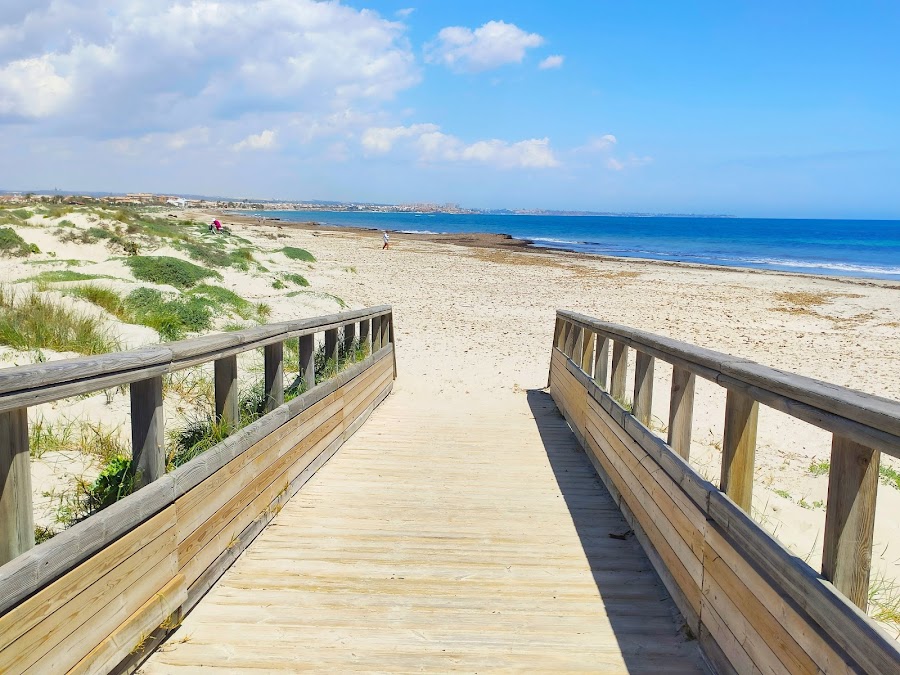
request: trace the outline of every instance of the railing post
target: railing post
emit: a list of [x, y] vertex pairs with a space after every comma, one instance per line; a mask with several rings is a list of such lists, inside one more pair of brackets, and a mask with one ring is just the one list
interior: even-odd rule
[[633, 415], [645, 426], [649, 427], [651, 418], [654, 370], [654, 357], [637, 350], [636, 355], [633, 406]]
[[555, 348], [561, 348], [561, 342], [564, 326], [564, 322], [561, 317], [557, 316], [555, 322], [554, 330], [553, 343], [552, 343]]
[[578, 326], [573, 324], [570, 330], [568, 344], [567, 342], [566, 354], [570, 359], [575, 360], [575, 354], [578, 352], [580, 339], [581, 339], [582, 329]]
[[343, 335], [344, 351], [349, 359], [353, 350], [354, 344], [356, 337], [356, 323], [348, 323], [343, 326], [344, 333]]
[[378, 351], [382, 348], [381, 341], [381, 316], [371, 318], [372, 344], [372, 354]]
[[315, 334], [307, 334], [299, 337], [299, 368], [302, 384], [304, 391], [308, 391], [315, 386], [315, 365], [314, 361], [315, 341]]
[[612, 367], [610, 392], [611, 397], [619, 401], [624, 401], [628, 361], [628, 347], [623, 343], [615, 340], [613, 344]]
[[825, 525], [822, 574], [865, 613], [867, 609], [880, 452], [840, 436], [833, 436]]
[[333, 360], [336, 369], [339, 368], [338, 335], [338, 329], [336, 328], [325, 331], [325, 355], [326, 361]]
[[134, 488], [138, 489], [147, 485], [163, 476], [166, 470], [165, 463], [165, 442], [162, 376], [130, 383], [132, 459], [132, 469], [134, 473]]
[[391, 341], [390, 336], [391, 314], [386, 314], [381, 317], [381, 347], [386, 347]]
[[594, 349], [595, 341], [595, 335], [592, 331], [584, 330], [582, 334], [582, 345], [580, 355], [580, 361], [581, 369], [589, 376], [593, 376]]
[[732, 390], [727, 390], [722, 463], [720, 487], [735, 503], [749, 514], [751, 508], [758, 414], [758, 401]]
[[0, 413], [0, 566], [34, 547], [34, 529], [27, 415], [27, 408], [23, 407]]
[[667, 442], [677, 454], [685, 460], [689, 459], [691, 441], [695, 382], [696, 378], [694, 374], [677, 366], [673, 366], [669, 415], [669, 421]]
[[364, 350], [371, 354], [372, 351], [371, 346], [370, 331], [371, 323], [370, 319], [366, 319], [359, 322], [359, 341]]
[[609, 349], [610, 339], [604, 336], [598, 335], [596, 340], [597, 342], [595, 355], [594, 374], [594, 381], [602, 390], [607, 390], [608, 384], [609, 354]]
[[239, 399], [237, 376], [237, 359], [236, 354], [216, 360], [214, 364], [215, 410], [215, 415], [217, 422], [224, 424], [230, 432], [236, 430], [240, 424]]
[[283, 341], [264, 346], [264, 390], [266, 399], [265, 406], [265, 413], [270, 412], [284, 403], [283, 348]]
[[394, 331], [393, 315], [391, 313], [387, 315], [388, 332], [387, 330], [387, 339], [392, 347], [393, 380], [397, 378], [397, 356]]

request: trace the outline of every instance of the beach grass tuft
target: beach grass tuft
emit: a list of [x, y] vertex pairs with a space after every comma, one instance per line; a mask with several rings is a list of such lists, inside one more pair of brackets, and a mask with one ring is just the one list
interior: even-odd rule
[[115, 277], [104, 275], [83, 273], [72, 270], [47, 270], [21, 281], [34, 282], [39, 284], [69, 282], [78, 281], [87, 281], [99, 279], [114, 279]]
[[300, 248], [287, 246], [281, 249], [281, 251], [284, 255], [293, 260], [298, 260], [308, 262], [316, 262], [315, 258], [309, 251]]
[[180, 289], [189, 289], [203, 280], [209, 278], [222, 279], [221, 275], [213, 270], [207, 269], [183, 260], [166, 256], [135, 256], [125, 260], [135, 277], [140, 280], [153, 283], [170, 285]]
[[5, 228], [0, 228], [0, 255], [10, 257], [26, 257], [34, 253], [39, 253], [40, 251], [36, 245], [27, 243], [21, 236], [16, 233], [14, 229], [7, 227]]
[[213, 314], [208, 300], [201, 297], [169, 298], [158, 290], [144, 287], [133, 290], [125, 299], [124, 306], [134, 322], [154, 328], [163, 340], [171, 341], [184, 337], [186, 333], [208, 330], [211, 326]]

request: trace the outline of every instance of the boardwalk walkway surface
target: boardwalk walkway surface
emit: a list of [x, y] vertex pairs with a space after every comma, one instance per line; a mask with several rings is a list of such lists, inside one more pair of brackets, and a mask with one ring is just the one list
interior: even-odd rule
[[285, 508], [143, 667], [141, 673], [219, 672], [370, 671], [464, 671], [513, 670], [671, 673], [703, 672], [696, 643], [684, 637], [673, 605], [634, 537], [611, 538], [627, 531], [626, 524], [547, 394], [536, 391], [509, 396], [485, 410], [459, 399], [450, 406], [398, 387], [362, 428]]

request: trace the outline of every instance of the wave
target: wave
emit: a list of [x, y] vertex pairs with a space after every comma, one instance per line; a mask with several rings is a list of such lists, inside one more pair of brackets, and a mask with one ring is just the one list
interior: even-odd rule
[[427, 230], [413, 230], [406, 229], [402, 230], [396, 230], [396, 232], [407, 234], [437, 235], [448, 234], [448, 233], [439, 232]]
[[735, 259], [744, 262], [754, 264], [776, 265], [797, 268], [806, 268], [826, 269], [847, 272], [857, 272], [883, 274], [900, 275], [900, 267], [893, 267], [817, 261], [804, 261], [787, 259], [767, 258], [749, 258], [745, 259]]

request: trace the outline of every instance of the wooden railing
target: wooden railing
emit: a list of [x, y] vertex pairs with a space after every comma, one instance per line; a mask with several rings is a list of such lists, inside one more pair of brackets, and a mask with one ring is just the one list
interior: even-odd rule
[[[557, 312], [549, 390], [626, 515], [715, 668], [743, 671], [776, 669], [798, 672], [852, 668], [873, 673], [900, 672], [900, 650], [866, 615], [880, 452], [900, 458], [900, 403], [843, 388], [667, 338], [566, 311]], [[784, 548], [750, 518], [758, 412], [760, 403], [833, 433], [821, 576]], [[689, 466], [695, 383], [698, 376], [727, 389], [720, 488], [714, 487]], [[673, 365], [666, 442], [649, 430], [656, 359]], [[625, 406], [629, 351], [635, 351], [633, 399], [630, 412]]]
[[[366, 419], [391, 389], [396, 370], [391, 307], [382, 306], [321, 317], [284, 322], [231, 333], [213, 335], [121, 353], [0, 370], [0, 564], [0, 639], [0, 672], [106, 672], [115, 667], [125, 671], [173, 628], [283, 505]], [[125, 384], [130, 385], [132, 456], [137, 491], [35, 548], [30, 484], [27, 407]], [[214, 361], [215, 415], [233, 430], [226, 440], [169, 473], [165, 473], [163, 375]], [[266, 415], [238, 431], [237, 354], [263, 347]], [[358, 338], [370, 354], [326, 382], [316, 384], [314, 357], [316, 333], [323, 333], [326, 357], [338, 361], [340, 330], [347, 347]], [[283, 342], [299, 337], [299, 370], [306, 392], [284, 404]]]

